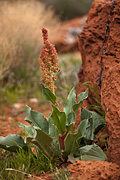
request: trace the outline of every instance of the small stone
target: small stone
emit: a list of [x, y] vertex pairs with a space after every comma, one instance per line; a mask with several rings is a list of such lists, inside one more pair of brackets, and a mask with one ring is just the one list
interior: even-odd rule
[[12, 106], [16, 109], [19, 109], [23, 107], [24, 106], [26, 106], [22, 103], [16, 103]]
[[39, 102], [37, 98], [32, 98], [28, 100], [30, 101], [28, 102], [33, 103], [38, 103]]

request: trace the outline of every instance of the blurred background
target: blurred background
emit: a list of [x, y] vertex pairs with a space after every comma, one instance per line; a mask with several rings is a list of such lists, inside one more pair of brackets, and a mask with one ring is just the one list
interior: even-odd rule
[[87, 14], [91, 6], [93, 0], [38, 0], [41, 2], [45, 4], [47, 8], [48, 7], [53, 7], [54, 10], [57, 15], [59, 15], [60, 19], [64, 21], [70, 19], [77, 17], [83, 16], [83, 15]]
[[[88, 13], [91, 6], [92, 0], [0, 0], [0, 100], [1, 106], [5, 103], [9, 105], [13, 104], [19, 101], [27, 102], [31, 98], [37, 98], [39, 102], [42, 98], [39, 84], [41, 75], [40, 68], [38, 58], [39, 58], [40, 50], [43, 44], [41, 32], [41, 28], [46, 27], [49, 32], [49, 39], [52, 44], [59, 36], [60, 28], [64, 22], [64, 27], [67, 20], [80, 17]], [[81, 64], [81, 58], [78, 52], [64, 52], [66, 53], [60, 52], [58, 48], [59, 60], [61, 70], [60, 74], [58, 78], [57, 85], [59, 86], [57, 94], [62, 97], [61, 99], [65, 97], [72, 86], [76, 86], [77, 82], [77, 71], [79, 71]], [[60, 94], [62, 90], [64, 97]]]

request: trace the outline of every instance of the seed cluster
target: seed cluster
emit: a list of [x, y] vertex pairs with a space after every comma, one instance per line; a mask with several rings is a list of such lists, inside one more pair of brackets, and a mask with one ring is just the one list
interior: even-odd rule
[[39, 59], [40, 64], [41, 68], [42, 75], [41, 79], [41, 83], [45, 85], [44, 86], [48, 88], [55, 93], [55, 91], [56, 87], [54, 83], [57, 77], [56, 78], [56, 73], [57, 73], [59, 69], [58, 58], [56, 50], [54, 45], [50, 44], [48, 38], [48, 31], [44, 28], [42, 28], [42, 33], [44, 45], [41, 49], [41, 51]]

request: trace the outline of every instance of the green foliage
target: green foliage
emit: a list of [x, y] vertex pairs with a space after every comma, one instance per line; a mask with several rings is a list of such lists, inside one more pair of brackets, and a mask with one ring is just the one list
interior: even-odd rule
[[92, 122], [93, 126], [95, 135], [96, 134], [97, 134], [100, 129], [105, 125], [106, 125], [106, 122], [104, 117], [102, 116], [101, 116], [95, 112], [94, 111], [90, 111], [84, 108], [82, 108], [81, 115], [81, 120], [83, 121], [85, 119], [91, 119], [93, 123]]
[[[80, 93], [78, 96], [78, 102], [76, 102], [76, 96], [74, 87], [70, 92], [65, 103], [63, 111], [60, 111], [59, 108], [54, 105], [56, 97], [50, 90], [42, 85], [43, 95], [45, 99], [52, 102], [52, 113], [50, 113], [48, 120], [40, 113], [31, 109], [29, 106], [26, 106], [26, 116], [25, 120], [32, 126], [26, 126], [19, 122], [19, 126], [25, 128], [26, 136], [23, 143], [23, 139], [19, 137], [16, 143], [8, 143], [7, 138], [9, 137], [1, 138], [0, 144], [1, 148], [6, 149], [10, 151], [14, 151], [17, 150], [13, 148], [17, 147], [16, 148], [24, 146], [28, 147], [29, 143], [34, 144], [38, 149], [40, 153], [43, 152], [49, 160], [51, 157], [60, 159], [65, 160], [69, 157], [79, 155], [75, 158], [81, 159], [81, 152], [85, 153], [85, 158], [89, 154], [89, 150], [93, 148], [94, 151], [97, 151], [97, 155], [92, 155], [95, 160], [102, 159], [106, 159], [104, 154], [98, 146], [90, 144], [95, 140], [96, 140], [95, 135], [100, 129], [100, 128], [106, 124], [104, 117], [100, 116], [95, 112], [89, 111], [83, 108], [81, 114], [81, 118], [82, 122], [81, 122], [78, 127], [75, 131], [74, 124], [76, 119], [76, 115], [79, 108], [83, 103], [83, 100], [88, 97], [88, 89], [84, 92]], [[9, 135], [10, 141], [8, 142], [15, 142], [15, 135]], [[84, 151], [80, 149], [83, 147]], [[88, 145], [90, 146], [85, 146]]]
[[[39, 82], [41, 73], [40, 72], [38, 57], [40, 53], [40, 49], [42, 45], [42, 40], [38, 37], [40, 37], [40, 29], [43, 27], [47, 27], [51, 33], [51, 39], [54, 34], [55, 36], [55, 30], [53, 33], [53, 28], [55, 28], [60, 22], [57, 16], [54, 16], [54, 13], [52, 9], [47, 10], [47, 14], [45, 7], [42, 3], [36, 1], [10, 0], [14, 2], [6, 1], [0, 1], [0, 16], [2, 20], [0, 22], [0, 104], [4, 101], [10, 104], [16, 103], [18, 100], [25, 99], [36, 97], [40, 97], [38, 93], [38, 84], [35, 82]], [[1, 92], [4, 88], [7, 92]]]
[[[104, 144], [105, 147], [108, 152], [108, 139], [109, 133], [106, 131], [104, 131], [100, 133], [98, 137], [98, 144], [99, 146], [103, 144]], [[106, 134], [107, 136], [108, 137], [104, 138], [101, 136]]]
[[32, 150], [31, 152], [31, 147], [29, 143], [27, 154], [23, 149], [18, 149], [20, 150], [16, 152], [18, 153], [12, 153], [8, 151], [2, 151], [4, 150], [0, 149], [0, 179], [3, 180], [14, 180], [18, 179], [21, 180], [26, 179], [30, 179], [33, 177], [37, 178], [32, 174], [39, 175], [43, 172], [47, 171], [51, 172], [58, 164], [58, 161], [51, 161], [42, 153], [40, 154], [38, 150], [35, 147], [33, 152]]
[[78, 151], [73, 154], [70, 154], [69, 156], [69, 160], [73, 163], [75, 163], [75, 160], [80, 159], [78, 160], [87, 161], [92, 161], [96, 160], [97, 161], [101, 160], [105, 161], [107, 158], [105, 154], [100, 147], [95, 144], [91, 145], [87, 145], [82, 147], [78, 149]]
[[88, 87], [93, 93], [95, 95], [94, 99], [97, 104], [98, 105], [90, 105], [88, 106], [89, 108], [94, 110], [101, 114], [101, 115], [105, 117], [105, 113], [102, 107], [100, 98], [99, 98], [96, 87], [95, 86], [91, 81], [86, 82], [81, 84], [84, 85]]
[[2, 148], [9, 151], [13, 152], [17, 152], [19, 149], [20, 148], [27, 150], [28, 148], [28, 147], [24, 142], [23, 138], [21, 136], [14, 134], [9, 134], [8, 136], [4, 137], [0, 136], [0, 148]]
[[70, 172], [63, 167], [63, 168], [60, 169], [56, 168], [56, 171], [54, 175], [51, 175], [52, 179], [55, 180], [69, 180], [69, 177], [68, 177], [70, 173]]
[[[21, 72], [16, 70], [19, 75], [20, 75], [19, 78], [22, 74], [22, 80], [21, 78], [18, 80], [17, 81], [18, 84], [13, 83], [5, 84], [4, 83], [0, 85], [0, 100], [1, 106], [7, 104], [10, 106], [22, 99], [24, 102], [28, 102], [28, 99], [33, 98], [35, 98], [34, 97], [38, 99], [40, 103], [44, 101], [44, 103], [46, 106], [47, 102], [46, 100], [45, 102], [42, 96], [42, 90], [40, 86], [38, 86], [38, 83], [40, 79], [40, 71], [38, 65], [39, 61], [37, 64], [37, 70], [36, 68], [36, 64], [31, 64], [30, 62], [28, 67], [28, 64], [27, 66], [27, 70], [28, 68], [29, 73], [26, 78], [25, 76], [24, 78], [24, 73], [19, 74]], [[56, 82], [57, 89], [56, 90], [57, 98], [61, 104], [64, 104], [65, 101], [68, 93], [73, 86], [76, 87], [78, 78], [77, 76], [77, 72], [79, 72], [81, 61], [80, 56], [79, 58], [79, 53], [66, 53], [68, 54], [63, 54], [59, 56], [59, 60], [60, 68], [61, 69]], [[33, 71], [29, 70], [30, 69], [30, 65], [32, 65]], [[21, 69], [20, 68], [24, 66], [22, 64], [19, 68], [19, 70]], [[33, 62], [36, 63], [36, 60]], [[63, 57], [64, 55], [64, 59]]]
[[44, 88], [46, 87], [42, 84], [41, 83], [42, 88], [42, 92], [43, 96], [46, 100], [51, 101], [54, 105], [56, 101], [56, 96], [51, 92], [52, 91], [47, 88]]

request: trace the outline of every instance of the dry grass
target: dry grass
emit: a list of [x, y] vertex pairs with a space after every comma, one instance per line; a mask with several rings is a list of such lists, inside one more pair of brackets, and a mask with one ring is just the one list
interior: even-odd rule
[[[3, 80], [4, 77], [9, 77], [9, 79], [12, 77], [16, 78], [17, 76], [21, 72], [23, 75], [23, 69], [28, 71], [31, 72], [32, 70], [35, 71], [34, 63], [38, 65], [36, 61], [34, 60], [38, 57], [40, 52], [40, 48], [42, 45], [41, 28], [46, 27], [48, 30], [51, 37], [56, 34], [52, 30], [57, 24], [58, 26], [59, 21], [57, 17], [55, 17], [52, 9], [50, 9], [46, 11], [44, 5], [34, 0], [22, 0], [24, 1], [19, 0], [21, 1], [7, 2], [8, 1], [1, 2], [0, 0], [0, 80]], [[21, 68], [22, 70], [19, 69]]]

